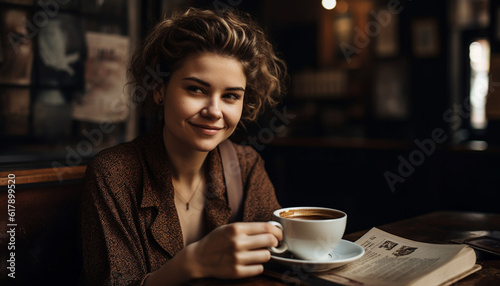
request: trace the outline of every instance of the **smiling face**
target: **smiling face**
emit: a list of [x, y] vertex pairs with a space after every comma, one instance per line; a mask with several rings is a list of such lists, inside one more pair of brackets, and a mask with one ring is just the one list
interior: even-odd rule
[[[156, 102], [164, 105], [164, 136], [165, 144], [168, 150], [195, 150], [205, 152], [213, 150], [221, 142], [228, 138], [234, 131], [241, 117], [243, 106], [243, 100], [246, 83], [246, 78], [241, 63], [235, 59], [210, 53], [205, 53], [189, 56], [178, 70], [172, 73], [166, 88], [162, 94], [156, 92], [155, 97]], [[161, 98], [163, 103], [159, 102]]]

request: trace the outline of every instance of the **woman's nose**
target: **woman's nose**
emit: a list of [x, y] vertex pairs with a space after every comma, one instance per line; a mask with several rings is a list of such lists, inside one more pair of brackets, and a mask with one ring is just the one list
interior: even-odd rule
[[202, 110], [201, 115], [208, 118], [213, 119], [218, 119], [222, 118], [222, 113], [219, 100], [215, 98], [210, 98], [207, 102], [207, 103], [204, 109]]

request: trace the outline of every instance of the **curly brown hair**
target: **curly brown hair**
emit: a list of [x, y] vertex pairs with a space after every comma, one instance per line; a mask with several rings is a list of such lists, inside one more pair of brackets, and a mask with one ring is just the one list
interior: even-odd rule
[[[169, 75], [181, 66], [186, 58], [193, 54], [209, 52], [234, 58], [242, 64], [246, 78], [247, 84], [245, 88], [244, 105], [241, 119], [245, 121], [253, 121], [263, 111], [266, 106], [275, 106], [279, 101], [280, 96], [285, 93], [285, 81], [287, 76], [285, 63], [276, 54], [264, 32], [251, 18], [248, 14], [232, 10], [228, 10], [218, 14], [214, 11], [189, 8], [186, 12], [175, 14], [171, 17], [160, 21], [152, 30], [146, 38], [144, 43], [134, 52], [128, 72], [131, 77], [131, 83], [134, 87], [132, 96], [135, 103], [139, 104], [143, 110], [150, 114], [157, 114], [162, 109], [154, 102], [153, 93], [169, 82]], [[157, 83], [152, 84], [152, 76]]]

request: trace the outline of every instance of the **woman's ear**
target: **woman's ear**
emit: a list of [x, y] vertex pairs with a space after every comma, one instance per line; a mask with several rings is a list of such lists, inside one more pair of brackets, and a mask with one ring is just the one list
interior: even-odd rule
[[162, 86], [155, 89], [153, 93], [155, 103], [158, 105], [163, 105], [164, 101], [164, 89], [166, 89]]

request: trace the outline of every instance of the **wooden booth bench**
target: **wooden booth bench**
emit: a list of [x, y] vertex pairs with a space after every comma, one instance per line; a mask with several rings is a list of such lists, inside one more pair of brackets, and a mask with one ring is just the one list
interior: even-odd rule
[[79, 249], [79, 230], [78, 223], [79, 201], [82, 190], [81, 183], [87, 166], [77, 166], [75, 167], [34, 169], [26, 170], [12, 170], [0, 172], [0, 206], [2, 222], [0, 226], [0, 285], [77, 285], [81, 268], [81, 257]]

